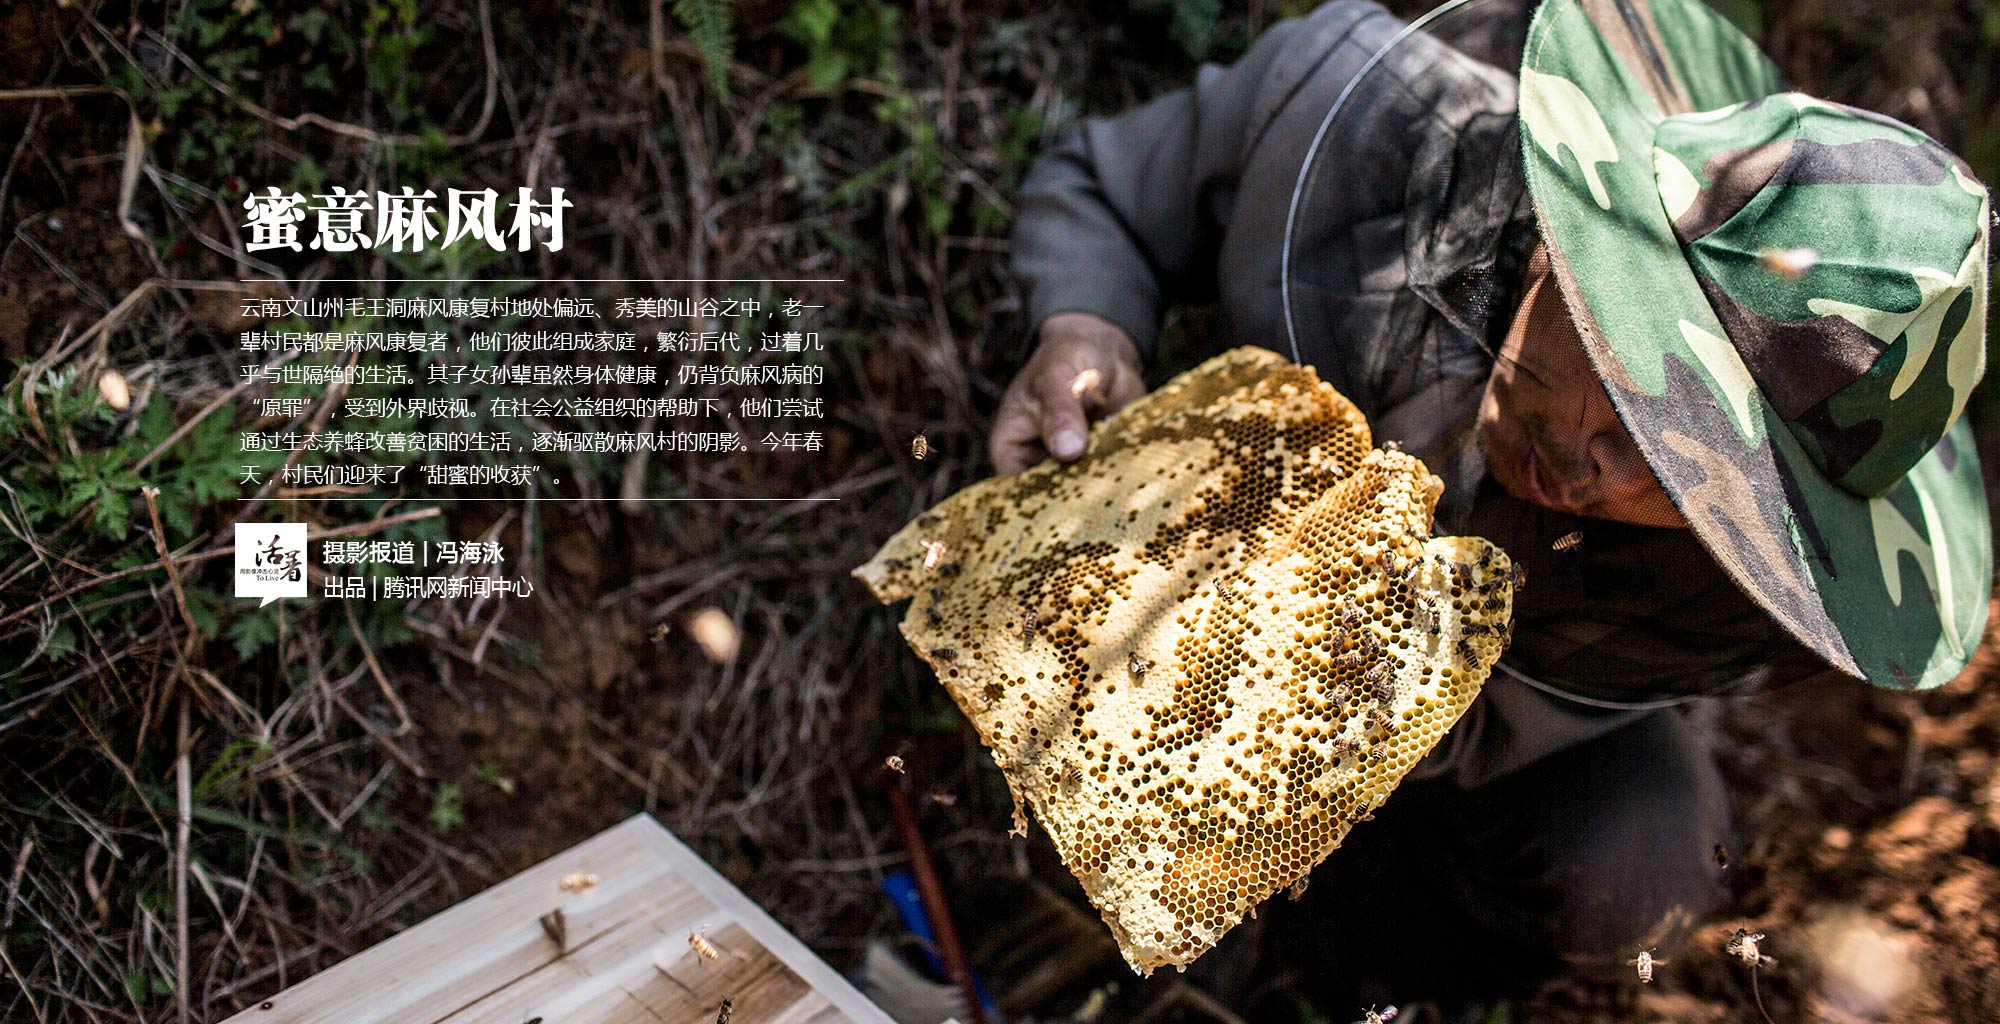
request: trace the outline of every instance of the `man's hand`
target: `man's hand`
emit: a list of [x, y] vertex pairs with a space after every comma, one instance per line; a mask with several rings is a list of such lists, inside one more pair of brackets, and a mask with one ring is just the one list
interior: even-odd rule
[[989, 438], [989, 453], [999, 474], [1019, 473], [1050, 455], [1067, 462], [1084, 454], [1088, 424], [1111, 414], [1145, 393], [1137, 344], [1120, 328], [1096, 315], [1066, 311], [1049, 317], [1041, 323], [1037, 348], [1006, 389]]

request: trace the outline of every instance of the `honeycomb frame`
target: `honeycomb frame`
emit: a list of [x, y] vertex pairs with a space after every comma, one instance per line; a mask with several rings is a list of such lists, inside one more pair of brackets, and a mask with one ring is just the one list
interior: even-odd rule
[[856, 574], [881, 601], [911, 600], [900, 630], [974, 725], [1015, 797], [1015, 832], [1026, 834], [1024, 807], [1042, 824], [1137, 973], [1191, 963], [1261, 903], [1306, 875], [1379, 806], [1470, 705], [1505, 643], [1512, 599], [1509, 559], [1483, 539], [1429, 536], [1439, 481], [1411, 454], [1374, 448], [1365, 418], [1331, 386], [1266, 349], [1241, 347], [1207, 361], [1093, 427], [1083, 457], [973, 484], [901, 528]]

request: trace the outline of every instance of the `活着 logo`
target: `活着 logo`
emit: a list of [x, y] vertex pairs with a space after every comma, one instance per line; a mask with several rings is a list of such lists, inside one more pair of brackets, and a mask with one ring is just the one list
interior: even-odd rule
[[236, 523], [235, 528], [235, 596], [261, 598], [260, 607], [282, 597], [304, 597], [308, 593], [305, 560], [307, 545], [307, 525], [303, 523]]

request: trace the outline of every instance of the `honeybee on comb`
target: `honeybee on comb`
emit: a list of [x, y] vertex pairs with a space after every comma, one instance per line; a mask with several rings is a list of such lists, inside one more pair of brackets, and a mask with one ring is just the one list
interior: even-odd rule
[[1065, 758], [1058, 769], [1057, 776], [1058, 781], [1064, 790], [1073, 790], [1079, 788], [1085, 780], [1085, 772], [1081, 766]]
[[1364, 682], [1369, 686], [1371, 697], [1380, 704], [1391, 704], [1395, 698], [1395, 688], [1390, 667], [1386, 662], [1378, 662], [1365, 673]]
[[1413, 622], [1420, 629], [1431, 636], [1436, 637], [1441, 632], [1438, 612], [1432, 605], [1420, 599], [1413, 610]]
[[935, 571], [943, 561], [948, 547], [943, 541], [927, 539], [920, 542], [924, 552], [922, 563], [923, 568], [927, 571]]
[[1021, 610], [1019, 625], [1024, 648], [1031, 646], [1041, 624], [1040, 617], [1032, 606], [1024, 603]]

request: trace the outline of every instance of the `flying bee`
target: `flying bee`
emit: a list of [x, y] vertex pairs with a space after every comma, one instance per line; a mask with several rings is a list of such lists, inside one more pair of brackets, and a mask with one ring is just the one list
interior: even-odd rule
[[884, 762], [884, 767], [889, 770], [903, 775], [906, 771], [904, 759], [898, 755], [889, 755]]
[[930, 450], [928, 440], [924, 434], [918, 433], [912, 439], [910, 445], [912, 458], [918, 461], [923, 461], [928, 457]]
[[690, 932], [688, 938], [688, 945], [698, 956], [698, 962], [718, 960], [720, 953], [719, 949], [704, 936], [698, 932]]
[[1628, 962], [1634, 966], [1638, 977], [1642, 984], [1651, 984], [1654, 978], [1654, 969], [1659, 966], [1665, 966], [1668, 961], [1654, 957], [1651, 949], [1640, 951], [1637, 956]]
[[1352, 1023], [1354, 1024], [1387, 1024], [1397, 1016], [1399, 1012], [1397, 1006], [1389, 1005], [1382, 1008], [1378, 1011], [1373, 1005], [1364, 1011], [1364, 1019]]
[[1790, 280], [1800, 279], [1819, 263], [1819, 253], [1811, 247], [1779, 248], [1765, 248], [1757, 254], [1757, 262], [1760, 268], [1772, 276]]
[[1302, 899], [1308, 889], [1309, 876], [1302, 875], [1287, 887], [1286, 894], [1289, 901], [1296, 902]]
[[1069, 388], [1071, 395], [1077, 398], [1081, 398], [1098, 387], [1101, 383], [1103, 378], [1102, 372], [1095, 368], [1086, 368], [1075, 376], [1070, 383]]
[[1715, 863], [1718, 869], [1726, 870], [1729, 866], [1730, 862], [1727, 849], [1722, 844], [1715, 844], [1713, 848], [1713, 854]]
[[1742, 928], [1737, 928], [1725, 946], [1725, 952], [1737, 958], [1752, 968], [1775, 964], [1776, 960], [1761, 953], [1759, 943], [1766, 937], [1764, 933], [1754, 933]]
[[1133, 652], [1128, 659], [1128, 671], [1136, 678], [1143, 679], [1154, 665], [1152, 661]]
[[1579, 548], [1584, 540], [1581, 531], [1572, 531], [1557, 538], [1551, 545], [1551, 549], [1556, 552], [1568, 552]]
[[1398, 452], [1402, 451], [1400, 442], [1395, 440], [1387, 440], [1382, 446], [1385, 451]]
[[948, 547], [943, 541], [928, 539], [923, 539], [919, 542], [925, 552], [922, 565], [926, 571], [935, 571], [943, 561]]
[[721, 1001], [715, 1020], [715, 1024], [731, 1024], [733, 1009], [733, 1003], [731, 999], [726, 998]]

